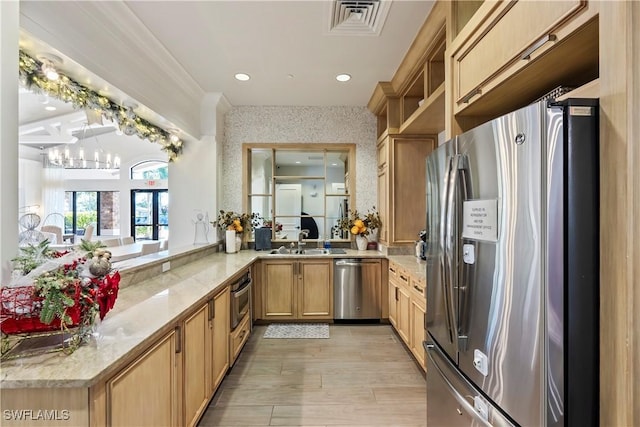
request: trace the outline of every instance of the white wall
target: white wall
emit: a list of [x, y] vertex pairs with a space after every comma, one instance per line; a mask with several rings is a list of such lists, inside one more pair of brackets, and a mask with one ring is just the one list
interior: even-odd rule
[[0, 283], [6, 283], [10, 277], [12, 266], [11, 259], [16, 256], [18, 244], [17, 214], [18, 210], [18, 116], [18, 87], [16, 83], [18, 79], [18, 53], [19, 15], [19, 1], [0, 1], [0, 61], [2, 65], [0, 69], [0, 196], [1, 203], [0, 216]]
[[242, 208], [242, 152], [241, 147], [243, 143], [356, 143], [356, 208], [361, 211], [365, 211], [375, 205], [377, 200], [376, 125], [376, 117], [364, 107], [337, 107], [239, 106], [232, 108], [227, 114], [224, 127], [226, 136], [223, 148], [223, 183], [221, 209], [240, 212]]

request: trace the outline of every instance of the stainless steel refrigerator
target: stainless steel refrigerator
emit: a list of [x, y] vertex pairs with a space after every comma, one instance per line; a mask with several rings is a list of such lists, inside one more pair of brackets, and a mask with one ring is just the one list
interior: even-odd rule
[[589, 99], [573, 99], [561, 102], [539, 102], [475, 128], [440, 146], [427, 158], [427, 312], [425, 317], [427, 361], [427, 427], [478, 426], [598, 426], [599, 291], [598, 101]]

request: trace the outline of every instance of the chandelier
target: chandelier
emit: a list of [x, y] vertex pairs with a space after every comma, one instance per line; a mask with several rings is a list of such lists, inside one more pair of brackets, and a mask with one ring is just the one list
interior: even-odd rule
[[[92, 133], [96, 143], [96, 148], [93, 150], [85, 150], [84, 143], [82, 142], [76, 147], [65, 146], [63, 149], [56, 147], [49, 148], [43, 159], [45, 167], [62, 167], [66, 169], [108, 169], [110, 170], [119, 169], [121, 160], [118, 154], [113, 155], [109, 152], [105, 152], [100, 146], [95, 132]], [[82, 141], [85, 140], [86, 132], [89, 126], [86, 122], [82, 131]]]

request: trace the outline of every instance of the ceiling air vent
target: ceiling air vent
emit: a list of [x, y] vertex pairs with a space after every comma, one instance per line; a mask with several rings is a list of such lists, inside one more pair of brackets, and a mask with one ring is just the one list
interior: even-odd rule
[[379, 35], [381, 32], [391, 5], [391, 0], [336, 0], [331, 2], [329, 28], [329, 34], [342, 35]]

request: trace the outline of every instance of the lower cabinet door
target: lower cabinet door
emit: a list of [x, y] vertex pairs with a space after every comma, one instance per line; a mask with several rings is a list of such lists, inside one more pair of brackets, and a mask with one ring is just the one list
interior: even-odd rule
[[184, 410], [185, 418], [184, 425], [191, 426], [195, 424], [208, 401], [210, 386], [204, 373], [208, 368], [210, 356], [209, 349], [211, 336], [208, 321], [208, 305], [207, 303], [184, 321], [184, 354], [183, 358], [184, 398]]
[[126, 368], [107, 382], [107, 425], [114, 426], [147, 426], [151, 427], [162, 426], [176, 426], [182, 424], [179, 416], [180, 412], [180, 403], [176, 347], [176, 332], [172, 331], [158, 341], [148, 350]]
[[269, 261], [263, 261], [262, 289], [263, 307], [263, 317], [266, 319], [294, 319], [296, 314], [295, 291], [295, 286], [297, 283], [297, 276], [294, 276], [294, 262], [286, 260], [271, 260]]
[[228, 286], [224, 291], [215, 296], [213, 300], [213, 313], [210, 314], [211, 319], [210, 324], [212, 332], [212, 359], [211, 382], [212, 386], [210, 393], [212, 394], [222, 381], [230, 365], [229, 354], [230, 313], [230, 291]]
[[411, 300], [411, 350], [414, 356], [422, 368], [425, 369], [425, 352], [423, 344], [425, 337], [424, 321], [426, 312], [423, 304], [419, 302], [412, 297]]
[[398, 333], [407, 345], [410, 345], [410, 296], [407, 290], [401, 285], [398, 289], [397, 323], [396, 326]]
[[397, 322], [398, 308], [398, 287], [393, 281], [389, 281], [388, 292], [389, 290], [388, 300], [389, 298], [389, 312], [388, 317], [390, 322], [394, 328], [398, 328]]
[[333, 319], [333, 306], [332, 265], [331, 261], [323, 261], [325, 260], [313, 261], [306, 260], [299, 262], [299, 284], [297, 289], [298, 293], [298, 318], [303, 319]]

